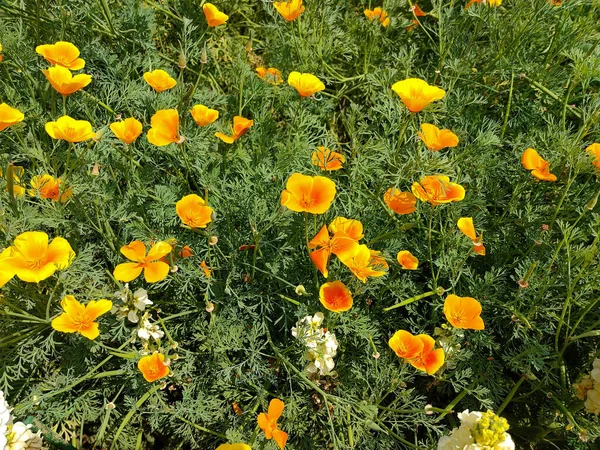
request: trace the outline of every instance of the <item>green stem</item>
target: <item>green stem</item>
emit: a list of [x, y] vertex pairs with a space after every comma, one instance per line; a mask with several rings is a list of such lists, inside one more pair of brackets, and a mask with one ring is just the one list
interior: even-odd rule
[[500, 415], [502, 412], [510, 402], [526, 378], [523, 375], [515, 384], [514, 386], [496, 412], [497, 415]]
[[410, 298], [383, 309], [385, 312], [408, 305], [421, 299], [429, 297], [436, 294], [441, 296], [446, 290], [442, 287], [437, 287], [435, 290], [424, 293]]

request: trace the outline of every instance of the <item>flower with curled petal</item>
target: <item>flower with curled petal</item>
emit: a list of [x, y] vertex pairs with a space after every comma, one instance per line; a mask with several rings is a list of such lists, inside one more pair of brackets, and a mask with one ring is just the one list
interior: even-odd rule
[[289, 0], [287, 1], [275, 1], [273, 4], [276, 9], [283, 18], [287, 21], [293, 21], [298, 17], [304, 12], [305, 8], [302, 0]]
[[145, 72], [143, 76], [144, 80], [157, 92], [159, 93], [172, 88], [177, 84], [177, 81], [173, 78], [165, 71], [160, 69], [156, 69], [151, 72]]
[[150, 250], [146, 254], [146, 246], [140, 241], [136, 240], [127, 245], [121, 247], [120, 251], [126, 258], [134, 262], [122, 263], [117, 265], [113, 273], [114, 277], [119, 281], [129, 282], [137, 278], [143, 272], [146, 281], [150, 283], [161, 281], [166, 278], [169, 272], [169, 265], [160, 259], [170, 253], [172, 249], [171, 245], [165, 242], [160, 241], [153, 245]]
[[294, 71], [289, 74], [288, 79], [288, 84], [296, 89], [302, 97], [309, 97], [320, 91], [324, 90], [325, 86], [321, 80], [313, 74], [307, 73], [302, 73]]
[[9, 127], [21, 122], [24, 120], [24, 114], [20, 111], [16, 109], [11, 107], [5, 103], [0, 103], [0, 131], [2, 131]]
[[438, 87], [429, 85], [426, 81], [416, 78], [409, 78], [392, 84], [392, 90], [397, 94], [408, 109], [412, 113], [420, 112], [427, 106], [434, 101], [442, 99], [445, 95], [445, 91]]
[[130, 117], [120, 121], [111, 123], [109, 127], [111, 130], [120, 141], [127, 145], [131, 144], [137, 140], [142, 131], [142, 123], [138, 120], [134, 118]]
[[78, 333], [87, 338], [93, 340], [99, 336], [99, 328], [98, 323], [94, 321], [103, 314], [111, 310], [113, 302], [103, 299], [96, 301], [91, 301], [85, 305], [81, 304], [73, 295], [66, 295], [61, 302], [61, 306], [64, 312], [53, 320], [51, 324], [52, 328], [60, 332], [69, 333]]
[[68, 142], [75, 143], [82, 142], [94, 138], [95, 134], [89, 121], [72, 119], [70, 116], [63, 116], [52, 122], [47, 122], [45, 125], [45, 130], [51, 138], [55, 139], [64, 140]]
[[555, 182], [557, 179], [556, 175], [550, 173], [550, 163], [542, 158], [534, 148], [527, 148], [523, 154], [521, 160], [523, 167], [527, 170], [531, 171], [532, 176], [543, 181]]
[[40, 45], [36, 47], [36, 52], [44, 57], [48, 63], [66, 68], [72, 70], [78, 70], [83, 69], [85, 65], [85, 61], [79, 57], [80, 53], [79, 49], [72, 43], [63, 41], [59, 41], [54, 44], [50, 44]]
[[54, 89], [61, 94], [67, 96], [85, 87], [91, 83], [92, 79], [92, 75], [82, 74], [78, 74], [73, 76], [70, 70], [59, 65], [57, 65], [41, 71], [45, 76]]
[[283, 401], [275, 398], [270, 401], [267, 413], [259, 413], [257, 420], [258, 424], [264, 433], [267, 440], [274, 439], [280, 449], [284, 448], [288, 438], [288, 434], [285, 432], [279, 429], [277, 421], [281, 416], [285, 405]]

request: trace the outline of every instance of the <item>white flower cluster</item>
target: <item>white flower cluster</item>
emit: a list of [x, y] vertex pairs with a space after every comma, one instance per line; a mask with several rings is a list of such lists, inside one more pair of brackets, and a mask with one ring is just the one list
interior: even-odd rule
[[489, 411], [484, 413], [477, 411], [469, 412], [468, 409], [457, 415], [461, 423], [460, 428], [454, 428], [449, 436], [444, 436], [439, 440], [437, 450], [515, 450], [515, 445], [511, 437], [506, 431], [508, 428], [508, 424], [505, 419], [501, 418]]
[[585, 400], [584, 404], [586, 411], [598, 415], [600, 414], [600, 358], [596, 358], [593, 363], [593, 368], [590, 374], [585, 376], [580, 383], [574, 385], [577, 391], [577, 395], [581, 400]]
[[307, 316], [296, 323], [296, 327], [292, 327], [292, 335], [299, 340], [306, 348], [305, 357], [309, 362], [305, 369], [309, 375], [315, 375], [317, 374], [322, 376], [331, 374], [335, 365], [333, 358], [336, 355], [338, 344], [337, 340], [334, 334], [321, 327], [322, 322], [324, 318], [323, 314], [319, 312], [313, 316]]
[[0, 450], [36, 450], [44, 448], [40, 431], [34, 434], [31, 430], [32, 425], [27, 425], [22, 422], [14, 422], [9, 406], [5, 400], [3, 391], [0, 391]]
[[149, 298], [146, 289], [139, 289], [132, 293], [127, 283], [124, 288], [114, 294], [115, 298], [122, 301], [120, 306], [113, 306], [111, 312], [121, 319], [126, 318], [132, 323], [139, 324], [137, 332], [137, 336], [144, 341], [151, 339], [157, 340], [163, 337], [164, 333], [156, 323], [152, 323], [152, 318], [150, 313], [146, 311], [146, 307], [154, 304]]

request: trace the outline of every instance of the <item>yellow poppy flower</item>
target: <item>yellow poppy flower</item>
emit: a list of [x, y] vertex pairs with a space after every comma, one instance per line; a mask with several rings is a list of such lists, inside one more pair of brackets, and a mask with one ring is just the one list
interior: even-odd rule
[[111, 123], [109, 127], [111, 130], [119, 140], [128, 145], [136, 141], [142, 131], [143, 127], [141, 122], [134, 118], [127, 118], [127, 119], [112, 123]]
[[313, 95], [317, 92], [321, 91], [325, 89], [325, 85], [315, 76], [309, 73], [301, 73], [294, 71], [289, 74], [288, 79], [288, 84], [296, 89], [302, 97], [309, 97]]
[[146, 246], [140, 241], [136, 240], [127, 245], [121, 247], [120, 251], [126, 258], [135, 262], [127, 263], [120, 263], [114, 270], [113, 275], [118, 281], [129, 282], [137, 278], [143, 272], [146, 281], [150, 283], [161, 281], [166, 278], [169, 272], [169, 265], [160, 259], [170, 253], [172, 249], [171, 245], [165, 242], [158, 242], [152, 246], [146, 255]]
[[68, 116], [62, 116], [54, 122], [49, 122], [45, 124], [45, 131], [54, 139], [61, 139], [73, 143], [82, 142], [93, 138], [95, 135], [89, 122], [84, 120], [76, 120]]
[[206, 228], [207, 224], [212, 221], [213, 208], [207, 205], [204, 199], [195, 194], [191, 194], [184, 197], [176, 203], [176, 210], [177, 214], [184, 224], [192, 228]]
[[61, 66], [71, 70], [78, 70], [83, 69], [85, 65], [85, 61], [79, 57], [80, 53], [79, 49], [73, 44], [69, 42], [60, 41], [53, 44], [40, 45], [36, 47], [36, 52], [44, 57], [49, 64]]
[[150, 143], [157, 146], [164, 146], [173, 143], [179, 143], [183, 142], [183, 138], [179, 133], [179, 117], [177, 109], [168, 109], [166, 110], [159, 110], [151, 117], [151, 128], [147, 134], [147, 138]]
[[331, 151], [330, 149], [322, 146], [318, 146], [318, 151], [313, 152], [311, 156], [311, 160], [312, 164], [321, 168], [322, 170], [331, 171], [339, 170], [343, 168], [343, 164], [345, 161], [345, 157], [340, 153]]
[[227, 443], [219, 445], [216, 450], [252, 450], [250, 446], [244, 443], [238, 443], [232, 444]]
[[138, 362], [138, 368], [142, 373], [143, 376], [146, 381], [151, 382], [155, 381], [159, 379], [167, 376], [169, 372], [169, 367], [164, 364], [165, 358], [164, 354], [158, 353], [154, 353], [151, 355], [147, 355], [141, 358]]
[[177, 84], [176, 80], [169, 75], [166, 71], [160, 69], [156, 69], [151, 72], [145, 72], [143, 76], [144, 79], [155, 91], [159, 93], [172, 88]]
[[61, 302], [61, 306], [64, 312], [53, 320], [51, 324], [52, 328], [59, 332], [70, 333], [79, 333], [88, 339], [93, 340], [99, 336], [99, 327], [95, 320], [102, 315], [109, 311], [112, 307], [112, 302], [108, 300], [104, 299], [96, 301], [91, 301], [84, 306], [71, 295], [66, 295]]
[[542, 158], [534, 148], [527, 148], [522, 156], [522, 164], [525, 169], [529, 170], [534, 177], [540, 180], [554, 182], [558, 179], [555, 174], [550, 173], [550, 163]]
[[440, 129], [434, 125], [426, 123], [421, 124], [421, 131], [417, 133], [419, 137], [424, 143], [427, 148], [432, 151], [438, 151], [450, 147], [455, 147], [458, 145], [459, 141], [458, 137], [451, 131], [447, 129]]
[[402, 268], [408, 270], [417, 270], [419, 261], [409, 250], [403, 250], [398, 252], [397, 259]]
[[388, 16], [387, 12], [380, 7], [377, 7], [372, 10], [366, 9], [365, 8], [364, 13], [368, 20], [371, 21], [378, 20], [383, 27], [387, 27], [390, 23], [390, 19]]
[[445, 96], [445, 91], [435, 86], [430, 86], [426, 81], [415, 78], [410, 78], [395, 83], [392, 87], [392, 89], [401, 99], [410, 112], [414, 113], [422, 110], [432, 102], [441, 99]]
[[231, 144], [245, 134], [254, 124], [253, 120], [247, 119], [243, 117], [239, 116], [235, 116], [233, 120], [232, 135], [229, 136], [217, 131], [214, 135], [227, 144]]
[[55, 178], [47, 173], [43, 175], [35, 175], [30, 182], [32, 187], [28, 192], [30, 196], [34, 197], [38, 195], [42, 198], [56, 201], [65, 202], [72, 197], [72, 188], [61, 189], [62, 180], [59, 178]]
[[484, 330], [484, 323], [482, 318], [480, 317], [482, 310], [480, 302], [473, 298], [469, 297], [460, 297], [453, 294], [449, 294], [445, 301], [443, 310], [447, 319], [453, 327], [463, 329]]
[[62, 95], [69, 95], [85, 87], [91, 83], [92, 79], [92, 75], [80, 74], [73, 76], [70, 70], [64, 67], [57, 65], [42, 71], [54, 89]]
[[223, 24], [227, 22], [229, 16], [222, 12], [214, 5], [210, 3], [205, 3], [203, 6], [203, 11], [209, 27], [215, 27]]
[[203, 127], [211, 124], [218, 119], [219, 113], [217, 110], [211, 109], [204, 105], [198, 104], [194, 106], [190, 112], [194, 120], [199, 126]]
[[288, 21], [292, 21], [299, 17], [305, 9], [302, 0], [291, 0], [287, 1], [275, 1], [273, 4], [276, 9], [283, 18]]
[[414, 182], [411, 188], [413, 195], [422, 201], [427, 202], [434, 206], [446, 203], [457, 202], [463, 200], [465, 195], [465, 189], [459, 184], [451, 182], [448, 176], [442, 175], [432, 175], [423, 177], [419, 182]]
[[5, 103], [0, 103], [0, 131], [1, 131], [24, 120], [24, 114], [18, 110], [11, 107]]
[[281, 198], [281, 205], [295, 212], [308, 212], [314, 214], [323, 214], [328, 210], [336, 194], [336, 186], [334, 182], [326, 177], [318, 176], [314, 177], [297, 173], [293, 173], [287, 181], [285, 190], [283, 190]]
[[585, 149], [588, 154], [594, 158], [592, 162], [593, 165], [599, 169], [600, 169], [600, 144], [598, 143], [594, 143], [590, 145]]
[[458, 220], [457, 225], [461, 232], [472, 240], [474, 246], [473, 249], [476, 253], [480, 255], [485, 256], [486, 250], [482, 242], [483, 235], [477, 237], [475, 230], [472, 217], [463, 217]]
[[269, 83], [275, 85], [280, 85], [283, 81], [282, 74], [278, 69], [274, 68], [257, 67], [255, 70], [260, 78], [265, 81]]

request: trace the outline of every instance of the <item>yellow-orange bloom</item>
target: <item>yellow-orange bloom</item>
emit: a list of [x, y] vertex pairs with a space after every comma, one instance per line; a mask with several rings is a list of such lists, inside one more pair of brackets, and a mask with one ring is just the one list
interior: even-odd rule
[[557, 180], [556, 175], [550, 173], [550, 163], [542, 158], [534, 148], [527, 148], [523, 154], [521, 162], [525, 169], [531, 171], [531, 174], [536, 178], [540, 180], [553, 182]]
[[200, 266], [202, 270], [207, 278], [211, 278], [211, 270], [206, 263], [206, 261], [202, 261], [200, 264]]
[[146, 246], [140, 241], [136, 240], [127, 245], [121, 247], [120, 251], [126, 258], [134, 262], [118, 264], [113, 273], [113, 275], [118, 281], [129, 282], [135, 279], [144, 271], [145, 280], [150, 283], [158, 282], [166, 278], [169, 272], [169, 265], [160, 259], [171, 252], [172, 248], [170, 244], [160, 241], [153, 245], [146, 255]]
[[24, 114], [18, 110], [11, 107], [5, 103], [0, 103], [0, 131], [1, 131], [24, 120]]
[[433, 175], [424, 177], [420, 181], [420, 183], [414, 182], [411, 188], [412, 192], [419, 200], [427, 202], [435, 206], [441, 204], [460, 201], [464, 199], [465, 191], [463, 187], [459, 184], [450, 182], [448, 177], [444, 175]]
[[360, 240], [364, 237], [363, 230], [363, 226], [361, 222], [357, 220], [353, 219], [348, 219], [342, 216], [338, 216], [330, 223], [329, 227], [329, 231], [334, 234], [339, 236], [343, 235], [347, 236], [356, 241]]
[[67, 333], [79, 333], [88, 339], [93, 340], [99, 336], [99, 327], [95, 320], [102, 315], [109, 311], [112, 307], [112, 302], [108, 300], [104, 299], [96, 301], [91, 301], [84, 306], [71, 295], [66, 295], [61, 302], [61, 306], [64, 312], [51, 321], [51, 327], [57, 331]]
[[95, 134], [89, 121], [81, 120], [76, 120], [68, 116], [62, 116], [54, 122], [49, 122], [45, 124], [45, 130], [51, 138], [64, 140], [68, 142], [75, 143], [82, 142], [93, 138]]
[[482, 242], [484, 236], [482, 235], [478, 237], [476, 234], [472, 217], [463, 217], [458, 220], [457, 225], [460, 231], [472, 240], [474, 246], [473, 249], [476, 253], [480, 255], [485, 256], [486, 250]]
[[28, 190], [29, 195], [33, 197], [38, 196], [45, 199], [49, 199], [56, 201], [65, 202], [72, 197], [72, 188], [61, 189], [62, 180], [59, 178], [55, 178], [48, 174], [38, 175], [33, 177], [30, 183], [33, 189]]
[[309, 97], [320, 91], [325, 90], [325, 85], [315, 76], [309, 73], [302, 73], [294, 71], [289, 74], [288, 79], [288, 84], [296, 89], [302, 97]]
[[238, 443], [232, 444], [227, 443], [219, 445], [216, 450], [252, 450], [250, 446], [244, 443]]
[[85, 61], [79, 57], [80, 53], [79, 49], [73, 44], [69, 42], [60, 41], [53, 44], [40, 45], [36, 47], [36, 52], [44, 57], [48, 63], [55, 65], [64, 67], [71, 70], [78, 70], [83, 69], [85, 65]]
[[417, 336], [415, 336], [409, 332], [404, 330], [399, 330], [389, 339], [388, 344], [391, 349], [395, 352], [398, 357], [405, 359], [411, 359], [417, 357], [422, 352], [424, 345], [423, 341]]
[[235, 116], [233, 120], [232, 135], [228, 136], [223, 133], [219, 132], [215, 133], [216, 138], [217, 137], [227, 144], [231, 144], [245, 134], [254, 124], [253, 120], [247, 119], [243, 117], [239, 116]]
[[348, 311], [353, 306], [353, 299], [350, 291], [342, 281], [334, 281], [332, 282], [325, 283], [320, 287], [319, 296], [320, 302], [327, 310], [338, 313]]
[[3, 60], [2, 49], [3, 51], [2, 45], [0, 42], [0, 62], [4, 61]]
[[41, 71], [42, 72], [56, 91], [63, 95], [69, 95], [85, 87], [91, 83], [92, 79], [92, 75], [80, 74], [73, 76], [70, 70], [61, 66], [57, 65]]
[[215, 27], [223, 24], [227, 22], [229, 16], [222, 12], [214, 5], [210, 3], [205, 3], [203, 6], [203, 11], [209, 27]]
[[6, 247], [0, 254], [0, 287], [2, 287], [10, 281], [14, 276], [16, 272], [11, 261], [12, 247]]
[[329, 149], [322, 146], [318, 146], [318, 150], [312, 153], [311, 160], [313, 165], [320, 167], [323, 170], [330, 171], [339, 170], [343, 168], [343, 164], [345, 161], [345, 157], [341, 153], [333, 152]]
[[277, 420], [281, 417], [285, 405], [283, 401], [275, 398], [270, 401], [267, 414], [261, 413], [258, 415], [257, 420], [259, 426], [265, 434], [265, 438], [269, 440], [273, 438], [280, 448], [280, 450], [284, 448], [288, 438], [288, 434], [278, 428]]
[[173, 143], [179, 143], [183, 142], [183, 138], [179, 133], [179, 117], [177, 109], [168, 109], [166, 110], [159, 110], [151, 117], [151, 128], [147, 134], [147, 138], [150, 143], [157, 146], [164, 146]]
[[184, 224], [192, 228], [206, 228], [207, 224], [212, 221], [213, 208], [207, 205], [204, 199], [195, 194], [190, 194], [185, 196], [176, 203], [176, 210], [177, 214]]
[[419, 6], [419, 5], [415, 3], [412, 7], [412, 11], [416, 17], [423, 17], [427, 15]]
[[387, 12], [380, 7], [377, 7], [372, 10], [366, 9], [364, 10], [364, 14], [368, 20], [373, 21], [378, 19], [383, 27], [387, 27], [390, 23], [390, 19], [388, 16]]
[[126, 144], [131, 144], [136, 141], [139, 136], [142, 132], [142, 123], [134, 118], [127, 118], [127, 119], [112, 123], [109, 126], [111, 130], [119, 140]]
[[275, 68], [271, 68], [259, 67], [255, 69], [259, 77], [263, 80], [269, 83], [275, 85], [280, 85], [283, 81], [282, 75], [280, 71]]
[[458, 137], [451, 131], [447, 129], [440, 129], [434, 125], [426, 123], [422, 123], [421, 128], [422, 132], [417, 133], [420, 138], [428, 149], [434, 151], [438, 151], [448, 147], [455, 147], [458, 145], [459, 141]]
[[411, 252], [406, 250], [398, 251], [397, 258], [399, 263], [403, 269], [412, 270], [417, 270], [419, 261]]
[[169, 373], [169, 367], [164, 363], [165, 359], [164, 355], [156, 352], [151, 355], [147, 355], [141, 358], [138, 362], [138, 368], [141, 372], [145, 380], [149, 382], [153, 382], [161, 378], [166, 377]]
[[403, 192], [398, 189], [394, 188], [390, 188], [385, 192], [384, 197], [384, 201], [389, 208], [398, 214], [403, 214], [401, 215], [409, 214], [416, 211], [416, 197], [412, 193], [408, 192]]
[[166, 71], [160, 69], [156, 69], [151, 72], [145, 72], [143, 76], [144, 79], [155, 91], [159, 93], [172, 88], [177, 84], [176, 80], [169, 75]]
[[432, 337], [424, 334], [420, 334], [415, 337], [420, 338], [423, 343], [423, 349], [415, 358], [407, 360], [412, 366], [427, 373], [427, 374], [432, 375], [436, 373], [441, 368], [444, 363], [445, 355], [443, 348], [434, 349], [435, 341]]
[[283, 18], [288, 21], [292, 21], [296, 19], [303, 11], [304, 13], [305, 8], [302, 4], [302, 0], [288, 0], [290, 1], [279, 2], [275, 1], [273, 4], [276, 9]]
[[593, 165], [600, 169], [600, 144], [598, 143], [593, 143], [586, 148], [586, 152], [594, 158], [592, 162]]
[[496, 7], [501, 5], [502, 1], [503, 0], [470, 0], [465, 7], [465, 9], [471, 8], [470, 7], [474, 4], [480, 4], [482, 3], [487, 5], [490, 7]]
[[198, 104], [193, 106], [192, 110], [190, 111], [192, 116], [194, 120], [199, 126], [203, 127], [211, 124], [218, 119], [219, 113], [217, 110], [211, 109], [204, 105]]
[[[325, 224], [314, 238], [308, 243], [309, 249], [316, 249], [310, 253], [310, 258], [324, 277], [328, 278], [328, 264], [331, 254], [336, 255], [340, 259], [349, 257], [354, 254], [358, 246], [358, 240], [362, 238], [362, 225], [360, 222], [343, 218], [337, 218], [330, 225], [329, 229], [333, 234], [332, 238]], [[338, 219], [343, 219], [348, 222], [343, 225]], [[361, 226], [359, 227], [353, 223], [357, 223]]]
[[9, 178], [12, 172], [13, 196], [20, 198], [24, 196], [26, 189], [21, 183], [21, 178], [24, 173], [24, 168], [21, 166], [15, 166], [10, 163], [6, 174], [5, 175], [0, 167], [0, 177], [4, 175], [7, 182], [6, 191], [10, 191], [8, 185], [10, 181]]
[[400, 98], [410, 112], [415, 113], [421, 111], [432, 102], [441, 99], [445, 96], [445, 91], [435, 86], [430, 86], [426, 81], [416, 78], [410, 78], [397, 82], [392, 85], [392, 89]]
[[351, 271], [361, 282], [366, 283], [367, 277], [379, 277], [384, 275], [388, 272], [385, 270], [376, 270], [379, 269], [386, 269], [382, 267], [377, 258], [373, 258], [371, 252], [365, 244], [357, 246], [353, 253], [348, 256], [340, 257], [341, 262], [348, 267]]
[[456, 328], [464, 329], [483, 330], [484, 328], [484, 323], [481, 317], [480, 317], [482, 310], [481, 304], [476, 299], [469, 297], [460, 297], [453, 294], [449, 294], [445, 301], [443, 311], [449, 323]]
[[336, 194], [336, 186], [334, 182], [326, 177], [318, 176], [314, 177], [297, 173], [293, 173], [287, 181], [285, 190], [283, 190], [281, 198], [281, 204], [291, 210], [297, 212], [308, 212], [314, 214], [323, 214], [328, 210]]

